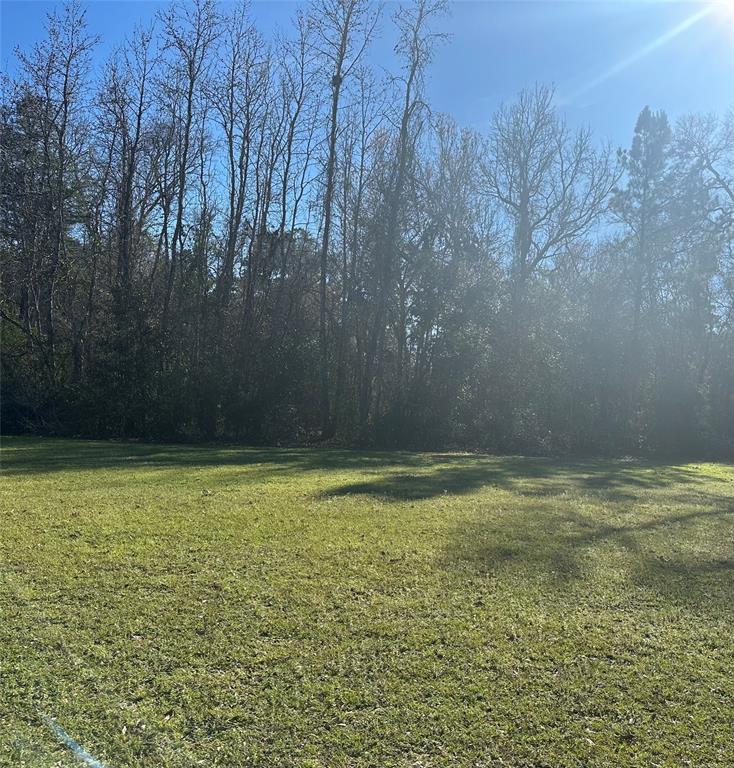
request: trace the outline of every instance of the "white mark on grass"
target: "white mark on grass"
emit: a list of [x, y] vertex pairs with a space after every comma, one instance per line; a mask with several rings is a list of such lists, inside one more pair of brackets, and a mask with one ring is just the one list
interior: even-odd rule
[[53, 719], [47, 716], [41, 716], [44, 722], [54, 733], [58, 740], [73, 752], [77, 759], [83, 762], [91, 768], [107, 768], [104, 764], [89, 753], [76, 741]]

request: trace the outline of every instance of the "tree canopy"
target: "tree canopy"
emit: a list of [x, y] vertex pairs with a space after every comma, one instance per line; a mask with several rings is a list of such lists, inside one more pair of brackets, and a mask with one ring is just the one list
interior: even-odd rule
[[[574, 130], [565, 121], [549, 85], [532, 85], [488, 120], [484, 133], [465, 129], [427, 104], [424, 85], [435, 46], [441, 44], [441, 0], [416, 0], [388, 17], [367, 0], [318, 0], [295, 18], [290, 35], [269, 43], [253, 26], [245, 6], [221, 7], [210, 0], [173, 4], [154, 24], [121, 43], [100, 74], [92, 70], [83, 7], [73, 3], [49, 17], [46, 40], [19, 56], [19, 74], [3, 88], [0, 120], [2, 199], [0, 218], [3, 431], [169, 439], [221, 439], [261, 443], [331, 442], [406, 448], [458, 447], [506, 452], [636, 453], [655, 450], [717, 455], [734, 452], [734, 115], [689, 115], [671, 125], [665, 113], [643, 107], [626, 150], [614, 150], [588, 129]], [[384, 24], [396, 24], [400, 69], [386, 76], [369, 67], [365, 51]]]

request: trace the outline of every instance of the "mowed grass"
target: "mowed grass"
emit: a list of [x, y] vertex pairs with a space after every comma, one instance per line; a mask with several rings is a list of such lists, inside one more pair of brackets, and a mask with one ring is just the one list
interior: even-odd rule
[[668, 465], [629, 461], [564, 461], [460, 455], [164, 446], [16, 438], [3, 439], [0, 500], [0, 765], [49, 767], [78, 765], [41, 718], [50, 716], [108, 768], [212, 766], [399, 767], [686, 766], [709, 768], [734, 766], [734, 467], [721, 464]]

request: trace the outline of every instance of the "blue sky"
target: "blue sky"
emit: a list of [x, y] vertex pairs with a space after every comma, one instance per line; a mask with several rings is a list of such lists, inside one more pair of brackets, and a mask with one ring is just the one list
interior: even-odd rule
[[[427, 85], [433, 108], [451, 113], [461, 124], [483, 129], [497, 105], [512, 98], [521, 88], [537, 82], [555, 83], [561, 107], [572, 124], [590, 124], [596, 133], [619, 145], [628, 145], [637, 114], [647, 104], [656, 109], [665, 109], [673, 118], [688, 111], [724, 111], [734, 104], [734, 0], [724, 0], [710, 13], [703, 2], [671, 2], [664, 0], [499, 0], [488, 2], [456, 2], [444, 27], [451, 37], [436, 54]], [[139, 21], [150, 21], [164, 4], [150, 0], [96, 0], [87, 4], [90, 30], [104, 39], [95, 59], [100, 62]], [[14, 68], [14, 46], [28, 47], [41, 36], [44, 15], [55, 3], [36, 0], [1, 0], [0, 60], [4, 69]], [[271, 34], [278, 28], [286, 28], [297, 4], [288, 0], [251, 3], [253, 17], [264, 34]], [[383, 35], [369, 54], [375, 66], [393, 67], [391, 29], [387, 20], [383, 22]]]

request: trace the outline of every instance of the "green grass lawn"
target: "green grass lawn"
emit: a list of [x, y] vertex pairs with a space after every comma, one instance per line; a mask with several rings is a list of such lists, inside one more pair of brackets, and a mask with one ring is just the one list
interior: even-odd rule
[[49, 767], [80, 765], [41, 719], [50, 716], [108, 768], [236, 766], [533, 768], [571, 766], [689, 766], [703, 768], [734, 766], [734, 467], [721, 464], [676, 465], [614, 461], [568, 461], [464, 455], [160, 446], [114, 443], [4, 438], [0, 498], [0, 765]]

